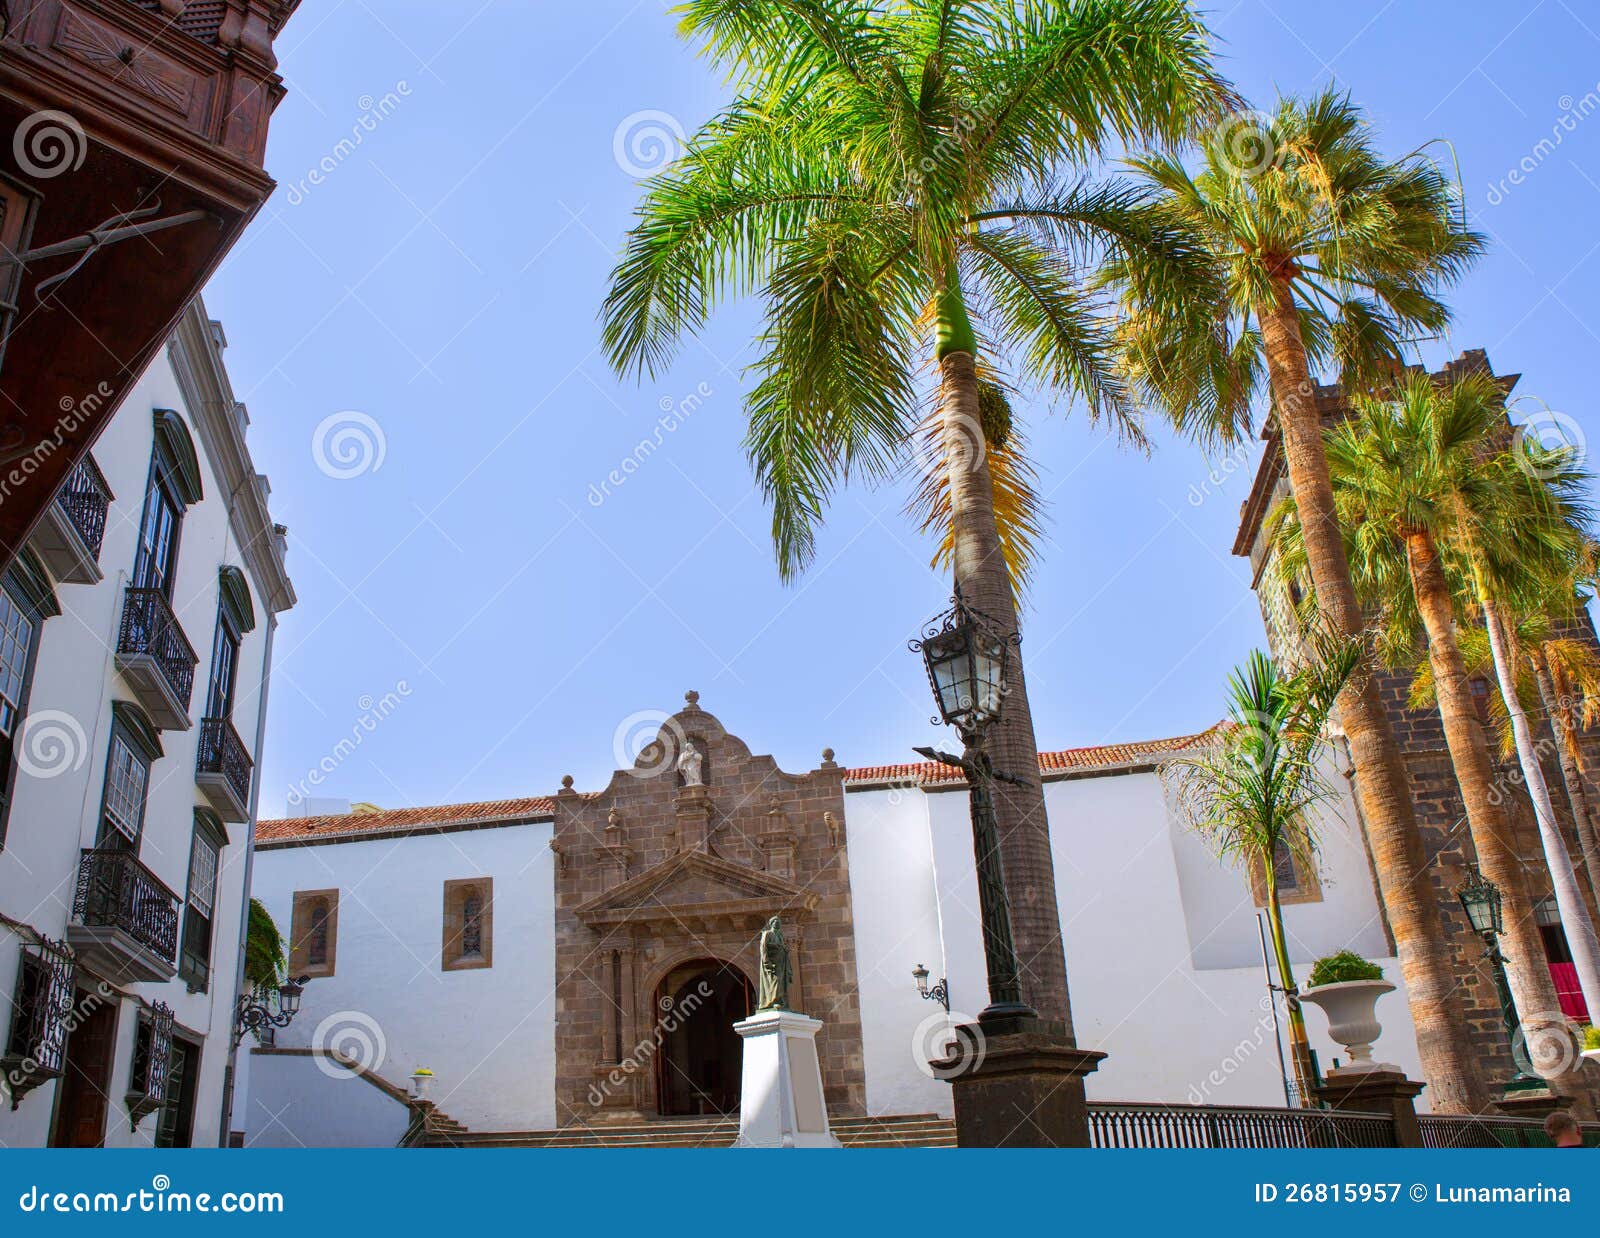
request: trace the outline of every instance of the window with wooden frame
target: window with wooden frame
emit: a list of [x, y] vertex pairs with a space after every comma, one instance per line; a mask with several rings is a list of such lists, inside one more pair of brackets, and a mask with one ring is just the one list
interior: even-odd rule
[[327, 977], [335, 975], [339, 892], [335, 889], [295, 892], [292, 905], [289, 974], [294, 976]]
[[[1281, 838], [1273, 855], [1272, 878], [1277, 887], [1280, 902], [1286, 905], [1322, 901], [1322, 891], [1315, 863], [1308, 863]], [[1268, 889], [1260, 858], [1253, 858], [1249, 865], [1249, 875], [1253, 900], [1257, 907], [1266, 907]]]
[[472, 878], [446, 881], [444, 885], [441, 966], [444, 971], [488, 968], [492, 966], [492, 878]]
[[138, 851], [142, 832], [151, 765], [163, 755], [159, 732], [139, 708], [129, 702], [117, 701], [113, 703], [113, 720], [102, 799], [101, 814], [96, 846], [100, 849]]
[[29, 551], [24, 551], [0, 580], [0, 847], [4, 846], [10, 809], [18, 777], [17, 751], [23, 736], [40, 632], [45, 619], [61, 612], [47, 576]]
[[205, 991], [209, 984], [221, 853], [226, 844], [226, 831], [215, 814], [205, 809], [196, 809], [184, 914], [179, 974], [186, 981], [191, 992]]

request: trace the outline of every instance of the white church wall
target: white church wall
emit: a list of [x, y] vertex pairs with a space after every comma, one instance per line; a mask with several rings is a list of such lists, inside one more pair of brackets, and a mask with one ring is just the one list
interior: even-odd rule
[[[1169, 814], [1162, 782], [1151, 772], [1062, 780], [1045, 784], [1077, 1040], [1109, 1056], [1087, 1083], [1090, 1099], [1264, 1105], [1283, 1105], [1283, 1089], [1248, 883], [1244, 873], [1218, 860]], [[940, 926], [944, 972], [950, 984], [955, 1012], [973, 1016], [986, 1002], [981, 933], [966, 794], [911, 791], [852, 792], [846, 800], [859, 954], [864, 958], [898, 957], [927, 939], [910, 935], [912, 924], [934, 918]], [[862, 978], [868, 1103], [873, 1112], [949, 1111], [949, 1087], [920, 1070], [913, 1048], [924, 1016], [908, 973], [914, 958], [896, 959]], [[1359, 837], [1344, 825], [1335, 803], [1323, 835], [1324, 901], [1285, 909], [1298, 964], [1347, 945], [1367, 955], [1398, 982], [1399, 966], [1388, 957]], [[1421, 1077], [1404, 991], [1382, 999], [1381, 1057]], [[1313, 1007], [1307, 1011], [1308, 1032], [1325, 1068], [1344, 1052], [1327, 1038], [1324, 1016]], [[933, 856], [932, 873], [918, 859], [925, 851]]]
[[[308, 1055], [241, 1054], [241, 1060], [248, 1056], [250, 1089], [241, 1127], [246, 1130], [248, 1147], [395, 1147], [407, 1130], [409, 1107], [370, 1084], [332, 1066], [326, 1074], [319, 1062]], [[305, 1136], [315, 1135], [315, 1143]]]
[[[404, 1087], [415, 1068], [426, 1066], [437, 1074], [432, 1096], [442, 1111], [472, 1129], [521, 1129], [554, 1127], [555, 1025], [554, 885], [549, 822], [257, 852], [253, 889], [288, 934], [295, 890], [339, 889], [334, 975], [308, 982], [300, 1015], [276, 1040], [280, 1047], [343, 1047], [391, 1083]], [[479, 969], [441, 970], [445, 881], [475, 877], [493, 879], [492, 967]], [[324, 1144], [321, 1109], [279, 1119], [309, 1146]], [[261, 1063], [272, 1059], [256, 1056], [249, 1065], [250, 1114], [255, 1117]], [[359, 1080], [318, 1077], [335, 1093], [372, 1089]]]

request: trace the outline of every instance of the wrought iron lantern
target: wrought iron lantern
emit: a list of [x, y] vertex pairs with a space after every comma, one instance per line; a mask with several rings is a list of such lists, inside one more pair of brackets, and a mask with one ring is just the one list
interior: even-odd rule
[[935, 1000], [949, 1013], [950, 1007], [947, 981], [943, 977], [930, 989], [928, 982], [931, 972], [919, 961], [912, 973], [920, 996], [925, 1000]]
[[300, 1010], [304, 987], [311, 977], [303, 976], [284, 980], [277, 988], [275, 992], [258, 988], [252, 993], [240, 995], [236, 1006], [233, 1043], [238, 1044], [248, 1032], [259, 1035], [268, 1028], [282, 1028], [288, 1026]]
[[999, 717], [1003, 704], [1013, 636], [1004, 635], [987, 615], [967, 605], [957, 584], [952, 607], [930, 623], [919, 640], [911, 642], [912, 649], [922, 655], [942, 722], [956, 727], [963, 735], [979, 733]]
[[1501, 891], [1474, 866], [1467, 881], [1456, 890], [1457, 896], [1466, 914], [1474, 932], [1486, 937], [1500, 935], [1504, 930]]

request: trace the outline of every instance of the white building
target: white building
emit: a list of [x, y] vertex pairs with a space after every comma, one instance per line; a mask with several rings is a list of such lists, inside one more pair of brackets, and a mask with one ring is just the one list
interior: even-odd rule
[[[951, 1113], [951, 1090], [928, 1066], [949, 1040], [945, 1011], [920, 996], [912, 969], [926, 964], [930, 988], [946, 977], [954, 1021], [967, 1022], [987, 1001], [966, 786], [937, 765], [841, 768], [827, 751], [817, 770], [789, 775], [731, 735], [691, 697], [631, 770], [619, 771], [604, 790], [484, 804], [357, 812], [260, 824], [254, 891], [293, 935], [292, 971], [310, 974], [299, 1019], [251, 1059], [246, 1141], [263, 1145], [393, 1144], [406, 1128], [402, 1089], [419, 1066], [434, 1071], [432, 1098], [445, 1116], [473, 1131], [527, 1131], [727, 1109], [738, 1074], [738, 1042], [727, 1029], [750, 998], [755, 930], [768, 914], [782, 914], [796, 954], [795, 1006], [825, 1021], [819, 1044], [829, 1108], [835, 1115]], [[1282, 1106], [1286, 1098], [1257, 920], [1262, 880], [1221, 863], [1175, 814], [1159, 765], [1198, 737], [1041, 754], [1078, 1042], [1110, 1055], [1087, 1081], [1090, 1099]], [[1292, 955], [1302, 984], [1314, 959], [1349, 947], [1399, 977], [1345, 779], [1333, 773], [1339, 793], [1323, 810], [1317, 871], [1281, 871]], [[1421, 1076], [1404, 989], [1382, 1000], [1380, 1057]], [[705, 756], [706, 787], [684, 785], [671, 754], [690, 743]], [[1342, 1053], [1314, 1008], [1306, 1016], [1324, 1068]], [[360, 1066], [372, 1088], [320, 1055], [331, 1050]]]
[[0, 1145], [215, 1146], [222, 1137], [256, 788], [276, 616], [295, 602], [284, 565], [285, 533], [268, 515], [266, 479], [255, 472], [245, 441], [247, 411], [235, 400], [222, 360], [224, 334], [197, 299], [64, 488], [0, 587], [0, 990], [8, 1004], [0, 1013]]

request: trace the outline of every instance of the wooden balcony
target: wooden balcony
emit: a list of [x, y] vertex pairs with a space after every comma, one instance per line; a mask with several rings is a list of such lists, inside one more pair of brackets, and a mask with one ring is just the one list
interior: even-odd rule
[[104, 849], [82, 851], [71, 921], [67, 929], [67, 941], [90, 969], [117, 983], [170, 980], [176, 971], [180, 903], [176, 895], [130, 852]]
[[65, 583], [97, 583], [103, 576], [98, 561], [112, 494], [92, 457], [86, 455], [74, 468], [35, 529], [31, 542], [58, 581]]
[[191, 725], [189, 713], [197, 657], [163, 593], [155, 588], [127, 588], [115, 660], [115, 664], [156, 726], [168, 730], [188, 730]]
[[231, 823], [248, 821], [253, 761], [245, 745], [228, 718], [209, 717], [202, 720], [197, 756], [196, 782], [222, 821]]
[[26, 457], [0, 504], [0, 564], [10, 559], [45, 512], [62, 484], [274, 186], [262, 168], [270, 118], [283, 93], [272, 43], [299, 0], [12, 0], [0, 10], [0, 468], [7, 476]]

